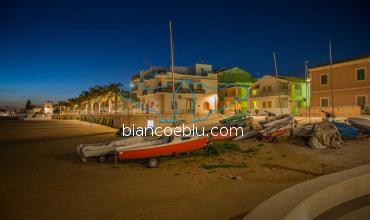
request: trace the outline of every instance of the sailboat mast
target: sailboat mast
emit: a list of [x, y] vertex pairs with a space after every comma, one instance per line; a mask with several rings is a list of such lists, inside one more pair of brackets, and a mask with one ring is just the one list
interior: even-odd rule
[[308, 66], [307, 68], [308, 61], [305, 61], [305, 72], [306, 88], [306, 119], [308, 114], [309, 119], [309, 123], [311, 123], [310, 104], [311, 104], [310, 97], [311, 96], [310, 93], [310, 84], [309, 75]]
[[280, 109], [281, 116], [282, 115], [282, 111], [281, 98], [280, 93], [279, 80], [278, 75], [277, 64], [276, 60], [275, 51], [273, 51], [273, 57], [274, 63], [275, 73], [277, 84], [278, 97]]
[[331, 41], [329, 41], [329, 51], [330, 67], [330, 77], [331, 93], [331, 106], [333, 116], [334, 114], [334, 101], [333, 84], [333, 71], [332, 64], [333, 66], [332, 55], [332, 50]]
[[172, 77], [172, 88], [173, 98], [172, 102], [173, 110], [173, 123], [175, 127], [176, 125], [176, 110], [175, 93], [175, 84], [174, 67], [174, 61], [173, 46], [172, 29], [172, 23], [170, 19], [169, 23], [170, 41], [170, 62]]

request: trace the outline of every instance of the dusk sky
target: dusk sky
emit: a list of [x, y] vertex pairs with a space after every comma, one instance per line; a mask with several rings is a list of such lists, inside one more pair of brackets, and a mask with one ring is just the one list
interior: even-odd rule
[[174, 27], [175, 65], [191, 65], [197, 62], [212, 64], [214, 68], [240, 66], [258, 77], [258, 73], [273, 73], [272, 51], [276, 50], [279, 72], [283, 75], [304, 76], [304, 61], [309, 60], [311, 66], [328, 62], [328, 42], [332, 40], [334, 60], [370, 54], [370, 1], [278, 1], [274, 3], [267, 1], [138, 1], [76, 1], [51, 0], [47, 1], [33, 1], [1, 0], [0, 8], [0, 106], [11, 105], [24, 105], [27, 99], [31, 99], [33, 103], [41, 103], [48, 99], [56, 101], [78, 96], [81, 91], [93, 86], [119, 82], [127, 85], [131, 76], [150, 65], [169, 65], [169, 45], [168, 20], [172, 19]]

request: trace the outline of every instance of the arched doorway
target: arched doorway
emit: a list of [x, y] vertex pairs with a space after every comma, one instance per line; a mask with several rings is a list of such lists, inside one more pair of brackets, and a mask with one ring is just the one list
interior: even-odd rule
[[210, 110], [210, 103], [208, 102], [204, 102], [203, 106], [203, 110], [208, 111]]

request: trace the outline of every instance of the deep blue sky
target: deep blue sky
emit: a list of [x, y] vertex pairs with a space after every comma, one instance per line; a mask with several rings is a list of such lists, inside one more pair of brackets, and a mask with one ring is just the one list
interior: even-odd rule
[[253, 74], [273, 72], [272, 50], [276, 50], [279, 70], [282, 75], [302, 75], [304, 70], [304, 61], [309, 60], [312, 66], [328, 61], [328, 40], [332, 41], [334, 59], [346, 58], [370, 53], [370, 5], [366, 0], [360, 1], [232, 1], [142, 1], [63, 1], [59, 0], [41, 1], [33, 1], [1, 0], [0, 8], [0, 107], [9, 104], [24, 104], [26, 99], [31, 98], [34, 103], [40, 103], [47, 99], [60, 100], [76, 96], [83, 90], [95, 85], [116, 82], [127, 83], [132, 75], [150, 65], [168, 65], [168, 20], [172, 18], [174, 25], [175, 65], [190, 65], [202, 60], [217, 67], [241, 66]]

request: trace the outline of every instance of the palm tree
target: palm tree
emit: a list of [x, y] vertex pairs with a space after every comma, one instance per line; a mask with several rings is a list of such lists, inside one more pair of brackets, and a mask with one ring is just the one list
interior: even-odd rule
[[85, 110], [80, 109], [80, 111], [85, 111], [86, 115], [88, 112], [90, 103], [89, 96], [89, 92], [87, 91], [82, 91], [80, 95], [79, 94], [78, 99], [80, 104], [80, 108], [83, 108], [81, 107], [85, 106]]
[[131, 97], [131, 95], [130, 91], [129, 91], [122, 89], [121, 90], [119, 96], [120, 101], [122, 102], [122, 105], [124, 108], [125, 106], [128, 113], [130, 112], [130, 108], [132, 108], [132, 102], [130, 101]]
[[99, 86], [95, 86], [90, 88], [89, 89], [89, 96], [91, 111], [91, 113], [94, 113], [94, 104], [98, 102], [99, 103], [100, 99], [99, 101], [99, 97], [101, 94], [101, 87]]
[[118, 98], [120, 94], [121, 90], [122, 84], [118, 83], [113, 83], [106, 86], [106, 88], [108, 93], [109, 109], [109, 113], [111, 113], [111, 106], [112, 98], [114, 101], [114, 105], [115, 103], [114, 109], [114, 113], [116, 113], [117, 112], [118, 100], [119, 102]]

